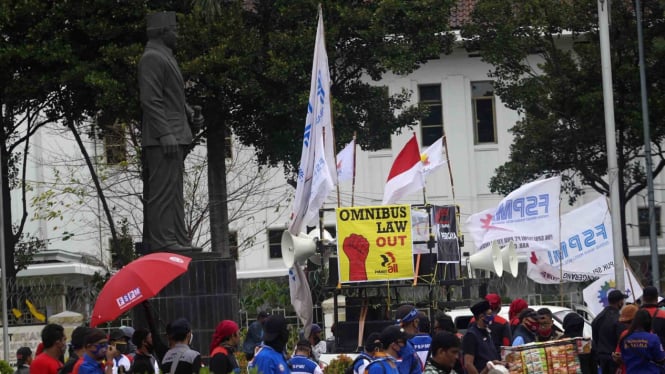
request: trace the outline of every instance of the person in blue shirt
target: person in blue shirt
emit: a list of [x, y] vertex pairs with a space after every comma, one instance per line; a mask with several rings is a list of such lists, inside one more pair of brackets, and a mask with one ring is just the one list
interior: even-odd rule
[[[400, 374], [421, 374], [424, 365], [421, 361], [415, 346], [411, 339], [419, 333], [418, 328], [419, 321], [418, 316], [418, 310], [412, 305], [406, 304], [399, 307], [396, 312], [396, 322], [404, 331], [409, 338], [402, 349], [399, 352], [399, 357], [402, 361], [398, 361], [398, 367]], [[424, 350], [425, 358], [432, 338], [423, 336], [417, 339], [419, 343], [419, 349]]]
[[647, 310], [641, 309], [636, 314], [630, 326], [623, 337], [619, 341], [619, 345], [621, 352], [621, 358], [625, 364], [627, 373], [653, 374], [658, 374], [663, 372], [665, 360], [665, 352], [657, 335], [650, 332], [652, 319]]
[[380, 340], [380, 334], [376, 332], [372, 332], [366, 339], [364, 347], [364, 351], [359, 354], [353, 361], [353, 370], [354, 374], [365, 374], [365, 370], [368, 365], [374, 360], [374, 356], [378, 348], [381, 345]]
[[270, 315], [264, 311], [258, 313], [257, 318], [248, 328], [244, 343], [243, 342], [242, 350], [245, 354], [247, 360], [249, 361], [253, 358], [255, 353], [255, 349], [260, 345], [263, 340], [264, 326], [265, 322]]
[[323, 374], [323, 372], [317, 363], [310, 358], [312, 355], [312, 348], [310, 342], [304, 338], [297, 342], [295, 354], [288, 362], [292, 374]]
[[367, 365], [365, 370], [367, 374], [399, 374], [398, 364], [397, 360], [401, 351], [406, 345], [406, 335], [403, 329], [399, 326], [395, 325], [391, 325], [383, 329], [379, 336], [379, 343], [376, 348], [373, 361]]
[[[94, 328], [89, 330], [85, 338], [85, 352], [83, 356], [83, 361], [79, 368], [78, 373], [81, 374], [111, 374], [113, 371], [113, 359], [115, 355], [115, 351], [114, 347], [108, 344], [108, 340], [106, 335], [102, 330]], [[106, 360], [106, 364], [104, 364], [104, 360]]]
[[256, 368], [259, 374], [290, 374], [290, 370], [283, 353], [285, 349], [289, 336], [286, 320], [282, 316], [276, 315], [272, 315], [267, 318], [263, 327], [264, 331], [263, 338], [263, 342], [253, 360], [249, 362], [248, 367], [249, 370]]

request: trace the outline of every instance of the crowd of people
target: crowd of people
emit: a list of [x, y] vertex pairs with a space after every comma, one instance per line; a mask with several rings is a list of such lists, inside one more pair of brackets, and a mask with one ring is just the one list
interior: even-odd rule
[[[368, 336], [361, 351], [344, 374], [487, 374], [494, 365], [505, 365], [500, 359], [502, 346], [519, 346], [531, 343], [582, 337], [585, 324], [584, 318], [575, 313], [568, 313], [563, 320], [561, 329], [554, 324], [552, 311], [547, 308], [533, 309], [522, 299], [514, 299], [510, 305], [507, 320], [501, 317], [502, 300], [498, 294], [489, 294], [469, 308], [473, 317], [463, 335], [458, 332], [452, 318], [443, 312], [438, 313], [430, 320], [426, 314], [409, 304], [399, 306], [395, 313], [395, 323]], [[152, 318], [148, 318], [149, 328], [134, 329], [130, 327], [111, 330], [108, 334], [100, 329], [81, 326], [74, 329], [68, 343], [63, 327], [56, 324], [48, 324], [43, 328], [35, 356], [29, 346], [17, 350], [17, 374], [78, 374], [147, 374], [158, 373], [181, 374], [198, 373], [202, 365], [202, 355], [190, 347], [193, 335], [190, 323], [185, 319], [177, 319], [166, 325], [167, 341], [161, 339]], [[592, 352], [579, 355], [582, 373], [665, 373], [665, 353], [662, 342], [665, 337], [665, 310], [660, 308], [658, 290], [654, 287], [645, 287], [639, 303], [627, 303], [625, 294], [615, 289], [607, 294], [608, 305], [592, 322]], [[306, 337], [302, 333], [293, 351], [288, 352], [287, 344], [290, 336], [287, 322], [284, 317], [261, 312], [249, 327], [242, 345], [239, 325], [232, 320], [223, 320], [216, 326], [209, 349], [209, 372], [215, 374], [240, 373], [240, 367], [236, 355], [237, 349], [248, 360], [248, 369], [264, 374], [323, 374], [319, 357], [326, 352], [326, 343], [321, 337], [321, 327], [313, 323]], [[68, 361], [63, 360], [68, 349]]]

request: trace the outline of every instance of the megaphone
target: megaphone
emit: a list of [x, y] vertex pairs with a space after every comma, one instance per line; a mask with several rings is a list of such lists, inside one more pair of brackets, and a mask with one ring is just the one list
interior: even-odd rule
[[281, 242], [281, 250], [283, 261], [287, 268], [291, 268], [295, 263], [302, 264], [310, 257], [316, 253], [316, 239], [309, 236], [301, 232], [298, 236], [294, 236], [287, 230], [285, 230], [282, 235]]
[[518, 277], [518, 260], [516, 251], [516, 247], [513, 241], [511, 240], [508, 245], [501, 249], [501, 254], [503, 267], [504, 271], [510, 273], [514, 277]]
[[473, 279], [473, 273], [475, 269], [489, 270], [500, 276], [503, 271], [503, 261], [501, 255], [501, 250], [496, 242], [492, 242], [492, 246], [489, 248], [481, 251], [469, 257], [468, 263], [469, 275]]
[[[329, 244], [333, 244], [337, 241], [328, 230], [324, 229], [323, 232], [323, 239], [318, 237], [322, 235], [319, 227], [315, 227], [315, 228], [311, 230], [307, 235], [312, 238], [316, 241], [321, 241], [324, 246], [331, 245]], [[322, 260], [322, 256], [325, 256], [326, 254], [325, 248], [322, 249], [323, 254], [318, 253], [308, 258], [311, 262], [319, 266], [323, 263]]]

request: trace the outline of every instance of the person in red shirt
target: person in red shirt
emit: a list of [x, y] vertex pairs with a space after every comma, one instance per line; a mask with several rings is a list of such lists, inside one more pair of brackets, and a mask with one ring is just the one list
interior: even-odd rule
[[48, 324], [42, 329], [41, 336], [44, 349], [42, 353], [37, 355], [30, 366], [30, 374], [57, 374], [60, 368], [65, 364], [59, 359], [63, 356], [66, 349], [66, 338], [63, 327], [57, 324]]
[[512, 334], [509, 321], [499, 315], [502, 305], [500, 295], [493, 293], [485, 295], [485, 299], [490, 303], [490, 307], [494, 316], [492, 323], [489, 326], [494, 344], [499, 355], [501, 351], [500, 346], [510, 346], [512, 341]]

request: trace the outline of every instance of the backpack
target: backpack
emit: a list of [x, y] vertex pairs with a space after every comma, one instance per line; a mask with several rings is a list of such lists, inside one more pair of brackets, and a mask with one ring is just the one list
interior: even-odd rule
[[371, 364], [372, 360], [371, 358], [361, 354], [359, 354], [353, 361], [351, 365], [345, 369], [344, 374], [354, 374], [354, 368], [357, 363], [362, 360], [367, 359]]

